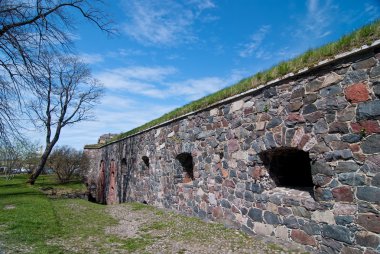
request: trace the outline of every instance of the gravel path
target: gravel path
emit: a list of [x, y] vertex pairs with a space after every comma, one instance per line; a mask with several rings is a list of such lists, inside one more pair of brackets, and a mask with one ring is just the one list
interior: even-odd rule
[[118, 225], [106, 228], [106, 234], [113, 234], [127, 242], [126, 252], [114, 249], [115, 253], [200, 253], [291, 253], [305, 253], [305, 249], [301, 246], [290, 242], [281, 242], [280, 240], [270, 237], [249, 236], [242, 232], [232, 229], [226, 229], [223, 225], [215, 223], [206, 223], [196, 218], [186, 217], [171, 211], [159, 209], [144, 205], [136, 204], [124, 204], [120, 205], [109, 206], [107, 210], [111, 215], [119, 221]]

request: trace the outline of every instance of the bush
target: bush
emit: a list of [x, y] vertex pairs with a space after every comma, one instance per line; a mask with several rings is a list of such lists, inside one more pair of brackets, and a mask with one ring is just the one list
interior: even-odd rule
[[52, 168], [58, 179], [62, 183], [66, 183], [73, 179], [74, 177], [79, 178], [83, 178], [88, 170], [88, 166], [89, 164], [88, 159], [83, 152], [84, 151], [79, 151], [71, 147], [66, 146], [62, 146], [55, 149], [50, 156], [48, 161], [48, 165]]

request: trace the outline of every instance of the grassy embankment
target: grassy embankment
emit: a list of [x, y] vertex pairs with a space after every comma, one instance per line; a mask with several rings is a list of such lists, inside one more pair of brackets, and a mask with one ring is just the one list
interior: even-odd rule
[[[380, 39], [380, 20], [378, 20], [342, 37], [336, 41], [325, 45], [321, 47], [309, 50], [295, 58], [287, 61], [282, 62], [265, 71], [257, 73], [250, 77], [245, 78], [236, 84], [221, 90], [197, 100], [189, 103], [143, 125], [119, 135], [112, 139], [109, 143], [119, 140], [170, 120], [207, 107], [222, 100], [249, 90], [281, 77], [289, 73], [296, 73], [305, 68], [310, 68], [316, 65], [321, 61], [332, 58], [336, 55], [343, 53], [364, 45], [370, 45], [375, 41]], [[86, 148], [98, 148], [103, 145], [95, 144], [93, 145], [87, 145]]]

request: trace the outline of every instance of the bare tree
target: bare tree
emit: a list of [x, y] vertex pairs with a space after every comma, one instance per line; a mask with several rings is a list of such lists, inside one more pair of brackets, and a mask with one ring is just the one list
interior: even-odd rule
[[35, 123], [37, 127], [44, 127], [46, 134], [45, 148], [40, 159], [39, 165], [30, 177], [29, 181], [32, 185], [42, 171], [53, 148], [59, 139], [62, 129], [66, 126], [93, 118], [91, 111], [94, 105], [98, 102], [103, 91], [102, 87], [96, 79], [92, 78], [89, 68], [75, 57], [58, 57], [54, 54], [44, 53], [44, 56], [40, 62], [38, 80], [39, 84], [35, 90], [35, 99], [29, 105], [29, 113], [32, 119], [36, 119]]
[[48, 161], [48, 165], [53, 169], [57, 176], [59, 181], [62, 183], [68, 182], [75, 176], [81, 177], [88, 167], [88, 164], [85, 156], [82, 151], [79, 151], [73, 148], [67, 146], [63, 146], [56, 149], [54, 149], [50, 156]]
[[35, 82], [35, 78], [38, 67], [38, 62], [41, 57], [41, 52], [48, 50], [52, 52], [70, 52], [72, 48], [72, 37], [75, 30], [76, 18], [82, 18], [94, 24], [101, 30], [111, 33], [113, 32], [110, 20], [102, 10], [103, 0], [0, 0], [0, 134], [0, 138], [6, 140], [7, 134], [18, 130], [17, 119], [13, 113], [16, 107], [22, 109], [24, 98], [22, 94], [22, 90], [34, 88], [40, 82]]
[[11, 145], [4, 144], [0, 145], [0, 167], [3, 169], [1, 173], [5, 174], [6, 180], [13, 172], [13, 170], [21, 169], [25, 167], [29, 169], [31, 165], [30, 164], [32, 158], [35, 158], [37, 147], [36, 145], [30, 142], [25, 141], [21, 142], [13, 139], [13, 144]]

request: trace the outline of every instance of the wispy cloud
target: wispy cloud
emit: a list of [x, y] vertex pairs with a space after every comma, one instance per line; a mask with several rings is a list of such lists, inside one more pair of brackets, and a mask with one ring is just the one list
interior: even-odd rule
[[298, 23], [298, 27], [294, 29], [294, 33], [293, 33], [295, 37], [301, 39], [306, 42], [317, 39], [320, 39], [325, 37], [332, 33], [330, 28], [332, 23], [334, 22], [335, 14], [338, 10], [337, 6], [333, 4], [331, 0], [326, 0], [322, 1], [318, 0], [307, 0], [306, 5], [307, 11], [305, 16], [299, 17]]
[[239, 53], [240, 57], [249, 57], [253, 55], [253, 54], [258, 58], [262, 58], [260, 57], [264, 56], [264, 52], [262, 50], [258, 50], [266, 36], [270, 30], [271, 27], [269, 25], [265, 25], [261, 27], [260, 26], [259, 30], [254, 33], [250, 36], [250, 38], [249, 42], [245, 43], [246, 44], [241, 45], [241, 50]]
[[380, 16], [380, 11], [379, 6], [377, 6], [366, 3], [365, 6], [365, 12], [370, 18], [371, 16], [371, 20], [375, 20], [379, 18]]
[[126, 68], [121, 68], [106, 70], [99, 73], [95, 76], [105, 85], [105, 87], [112, 90], [127, 91], [131, 93], [154, 98], [183, 98], [187, 100], [194, 100], [232, 84], [244, 77], [244, 73], [237, 71], [232, 72], [228, 77], [221, 77], [209, 76], [197, 78], [180, 80], [176, 77], [178, 70], [173, 67], [149, 67], [134, 66]]
[[126, 13], [129, 20], [124, 26], [124, 31], [130, 36], [139, 42], [146, 45], [171, 46], [181, 43], [196, 41], [197, 37], [193, 30], [193, 24], [199, 18], [203, 11], [215, 7], [215, 4], [210, 0], [199, 0], [185, 1], [163, 0], [159, 1], [149, 0], [142, 1], [138, 0], [128, 0], [126, 3]]
[[77, 56], [83, 61], [83, 62], [89, 64], [93, 64], [101, 62], [105, 61], [103, 56], [99, 54], [94, 54], [82, 53]]

